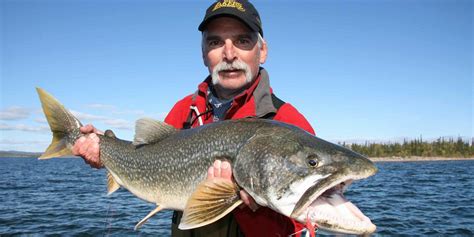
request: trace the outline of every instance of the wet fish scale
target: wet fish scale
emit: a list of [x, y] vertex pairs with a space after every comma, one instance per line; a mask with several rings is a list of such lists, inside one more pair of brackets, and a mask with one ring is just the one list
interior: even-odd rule
[[[241, 124], [236, 122], [236, 126], [215, 126], [211, 129], [191, 130], [183, 131], [177, 136], [173, 136], [163, 140], [156, 144], [136, 148], [129, 143], [113, 138], [101, 137], [101, 162], [115, 174], [120, 177], [121, 185], [127, 188], [135, 187], [136, 192], [153, 192], [160, 193], [160, 199], [150, 200], [141, 194], [136, 195], [150, 202], [159, 203], [167, 200], [176, 199], [176, 195], [190, 194], [199, 182], [204, 179], [208, 168], [216, 158], [227, 158], [230, 162], [234, 162], [238, 150], [254, 133], [262, 125], [256, 122]], [[170, 208], [183, 209], [187, 199], [183, 198], [179, 206], [174, 206]], [[242, 131], [253, 131], [247, 133], [242, 135]], [[152, 184], [147, 183], [149, 179], [153, 180]], [[187, 149], [178, 149], [185, 146]], [[183, 170], [188, 171], [183, 174]]]
[[[100, 135], [100, 159], [108, 171], [108, 193], [112, 193], [120, 187], [124, 187], [141, 199], [157, 204], [156, 208], [137, 224], [137, 229], [161, 209], [185, 210], [179, 228], [183, 229], [196, 228], [214, 222], [227, 214], [243, 202], [238, 197], [239, 186], [249, 193], [260, 205], [267, 206], [280, 213], [304, 223], [309, 215], [314, 217], [310, 210], [335, 212], [337, 208], [320, 197], [324, 192], [338, 185], [346, 186], [345, 181], [366, 178], [376, 172], [376, 167], [365, 157], [347, 149], [320, 139], [294, 126], [275, 121], [249, 118], [238, 120], [230, 120], [206, 125], [193, 129], [179, 131], [164, 123], [148, 119], [137, 120], [136, 135], [133, 143], [117, 139], [111, 131], [106, 131], [105, 135]], [[72, 153], [70, 149], [75, 141], [83, 134], [78, 133], [81, 123], [53, 97], [44, 91], [37, 88], [44, 111], [53, 134], [53, 141], [46, 151], [40, 158], [45, 159]], [[311, 219], [312, 223], [318, 222], [320, 227], [345, 233], [361, 234], [375, 232], [375, 227], [366, 216], [358, 221], [356, 216], [364, 216], [360, 211], [354, 214], [350, 210], [358, 209], [348, 202], [346, 212], [354, 222], [341, 222], [342, 218], [325, 219], [327, 215], [318, 215], [318, 219]], [[231, 161], [234, 181], [222, 179], [205, 179], [208, 169], [216, 159]]]

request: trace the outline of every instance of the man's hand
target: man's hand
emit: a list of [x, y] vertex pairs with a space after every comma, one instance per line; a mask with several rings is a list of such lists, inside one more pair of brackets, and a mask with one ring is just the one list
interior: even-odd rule
[[[232, 171], [231, 166], [229, 162], [225, 161], [216, 160], [213, 165], [208, 170], [207, 179], [220, 178], [231, 180], [232, 180]], [[254, 200], [246, 191], [242, 190], [240, 192], [240, 196], [244, 204], [241, 205], [240, 208], [245, 208], [243, 207], [247, 206], [252, 210], [255, 212], [259, 207]]]
[[103, 134], [103, 132], [96, 129], [93, 125], [89, 124], [80, 128], [81, 133], [85, 134], [85, 136], [80, 137], [75, 143], [72, 149], [73, 154], [82, 157], [87, 164], [94, 168], [98, 169], [104, 167], [100, 160], [99, 138], [96, 134]]

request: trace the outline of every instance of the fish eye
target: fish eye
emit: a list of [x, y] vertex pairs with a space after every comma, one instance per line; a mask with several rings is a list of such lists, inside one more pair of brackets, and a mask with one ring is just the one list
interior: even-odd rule
[[319, 165], [319, 163], [317, 155], [313, 154], [312, 154], [308, 156], [308, 164], [312, 167], [318, 167]]
[[319, 162], [313, 159], [309, 159], [311, 160], [308, 160], [308, 164], [312, 167], [316, 167], [317, 166]]

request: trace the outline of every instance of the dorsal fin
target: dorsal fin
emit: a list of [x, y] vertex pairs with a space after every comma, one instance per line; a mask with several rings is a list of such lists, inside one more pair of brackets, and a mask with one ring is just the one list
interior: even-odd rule
[[133, 143], [133, 145], [138, 146], [148, 144], [152, 144], [157, 142], [177, 132], [177, 129], [163, 122], [149, 118], [143, 118], [136, 121], [136, 131]]

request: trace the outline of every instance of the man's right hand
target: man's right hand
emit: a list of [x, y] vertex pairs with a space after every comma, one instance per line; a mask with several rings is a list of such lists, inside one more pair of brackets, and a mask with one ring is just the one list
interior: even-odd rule
[[[227, 161], [225, 161], [215, 160], [213, 164], [208, 170], [207, 175], [207, 179], [221, 178], [223, 179], [232, 180], [232, 171], [231, 164]], [[259, 206], [251, 196], [244, 190], [240, 190], [240, 197], [244, 203], [240, 205], [241, 209], [246, 207], [247, 205], [254, 213], [259, 207]]]
[[72, 149], [73, 154], [82, 157], [87, 164], [94, 168], [98, 169], [104, 167], [100, 160], [100, 155], [99, 140], [100, 140], [97, 134], [103, 135], [103, 131], [97, 130], [93, 125], [89, 124], [80, 128], [81, 133], [86, 134], [79, 138], [75, 143]]

